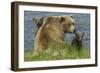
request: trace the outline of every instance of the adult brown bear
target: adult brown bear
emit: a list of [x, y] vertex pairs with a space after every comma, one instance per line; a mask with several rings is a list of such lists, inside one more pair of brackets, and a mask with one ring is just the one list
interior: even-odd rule
[[72, 16], [69, 16], [65, 15], [63, 16], [49, 16], [44, 18], [42, 22], [43, 22], [41, 26], [39, 26], [39, 30], [38, 28], [35, 38], [34, 44], [34, 48], [35, 52], [39, 53], [42, 52], [48, 48], [48, 43], [51, 42], [63, 42], [64, 40], [65, 33], [72, 32], [76, 31], [75, 30], [75, 26], [74, 28], [75, 21]]

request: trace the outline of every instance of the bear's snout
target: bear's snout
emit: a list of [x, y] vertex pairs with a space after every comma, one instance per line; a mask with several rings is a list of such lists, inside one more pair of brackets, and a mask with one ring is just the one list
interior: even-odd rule
[[72, 33], [76, 32], [76, 30], [74, 25], [71, 25], [70, 30], [68, 30]]

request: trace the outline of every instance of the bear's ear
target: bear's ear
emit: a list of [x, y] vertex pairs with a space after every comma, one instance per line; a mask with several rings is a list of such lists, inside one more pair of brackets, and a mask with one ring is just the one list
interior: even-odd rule
[[84, 31], [82, 34], [82, 39], [84, 35]]
[[50, 22], [53, 18], [54, 17], [47, 17], [47, 21]]
[[70, 16], [71, 18], [75, 18], [71, 15]]
[[38, 17], [33, 17], [33, 20], [36, 21], [40, 18]]
[[53, 16], [47, 16], [49, 17], [45, 17], [43, 23], [44, 24], [52, 23], [54, 18]]
[[63, 17], [62, 16], [60, 22], [61, 24], [64, 20], [65, 22], [65, 18]]

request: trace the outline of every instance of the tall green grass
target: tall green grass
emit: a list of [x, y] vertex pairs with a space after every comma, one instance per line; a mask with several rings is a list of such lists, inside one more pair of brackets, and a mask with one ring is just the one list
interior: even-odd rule
[[57, 43], [52, 42], [54, 43], [49, 43], [49, 45], [47, 49], [48, 50], [46, 50], [42, 53], [35, 55], [36, 54], [32, 52], [35, 50], [32, 49], [28, 50], [28, 49], [24, 51], [24, 61], [40, 61], [47, 60], [45, 61], [50, 60], [56, 60], [71, 59], [86, 59], [90, 57], [90, 53], [88, 48], [83, 47], [79, 50], [73, 46], [70, 46], [66, 43], [65, 42], [59, 43], [55, 42]]

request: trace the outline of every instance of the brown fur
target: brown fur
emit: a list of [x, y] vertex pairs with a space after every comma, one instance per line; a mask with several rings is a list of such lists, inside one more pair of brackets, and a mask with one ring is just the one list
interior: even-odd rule
[[74, 27], [74, 19], [70, 16], [48, 16], [50, 17], [46, 17], [43, 21], [43, 22], [42, 26], [38, 29], [35, 39], [35, 45], [34, 43], [35, 48], [35, 52], [39, 52], [38, 53], [43, 51], [48, 48], [48, 43], [51, 42], [63, 42], [64, 40], [64, 33], [70, 32], [74, 32], [75, 28]]

